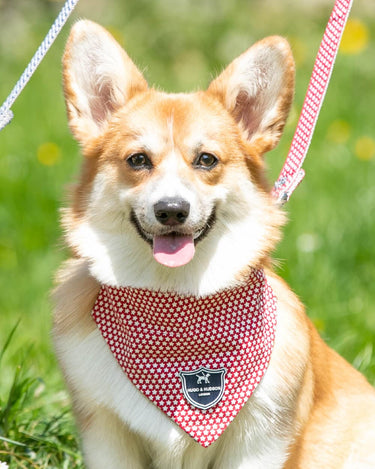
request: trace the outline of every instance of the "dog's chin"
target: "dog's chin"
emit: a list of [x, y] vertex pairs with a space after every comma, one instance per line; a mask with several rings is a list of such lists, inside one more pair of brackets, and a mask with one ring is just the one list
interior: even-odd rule
[[202, 227], [189, 233], [183, 226], [179, 229], [174, 228], [167, 229], [167, 227], [158, 233], [152, 233], [145, 230], [133, 210], [131, 213], [130, 219], [141, 238], [152, 247], [154, 259], [161, 264], [168, 267], [180, 267], [190, 262], [193, 258], [195, 254], [195, 248], [198, 242], [205, 238], [215, 223], [216, 216], [214, 209]]

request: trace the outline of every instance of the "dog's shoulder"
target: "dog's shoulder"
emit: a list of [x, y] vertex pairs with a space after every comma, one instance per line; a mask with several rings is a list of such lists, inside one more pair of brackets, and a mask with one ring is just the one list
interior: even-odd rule
[[54, 335], [64, 335], [74, 330], [86, 334], [92, 331], [96, 327], [91, 318], [91, 311], [94, 304], [100, 288], [100, 284], [90, 275], [89, 270], [88, 262], [82, 259], [73, 259], [64, 262], [56, 276], [56, 286], [52, 293], [52, 300], [54, 307], [54, 325], [53, 329]]

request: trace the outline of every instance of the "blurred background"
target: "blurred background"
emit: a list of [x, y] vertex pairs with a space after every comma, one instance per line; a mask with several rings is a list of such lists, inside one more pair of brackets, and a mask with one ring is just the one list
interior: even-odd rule
[[[67, 396], [53, 355], [50, 337], [51, 313], [49, 298], [54, 272], [67, 254], [62, 243], [58, 209], [63, 205], [67, 184], [73, 181], [80, 165], [79, 149], [68, 130], [61, 85], [61, 55], [72, 21], [84, 17], [97, 21], [109, 29], [144, 73], [150, 84], [169, 91], [192, 91], [206, 86], [223, 67], [257, 40], [268, 35], [280, 34], [288, 38], [292, 46], [297, 66], [297, 85], [294, 105], [281, 143], [267, 158], [270, 180], [276, 179], [288, 151], [319, 45], [334, 2], [326, 0], [80, 0], [73, 15], [36, 73], [13, 107], [15, 118], [0, 134], [0, 460], [9, 461], [12, 467], [81, 467]], [[275, 254], [279, 273], [299, 296], [323, 338], [375, 384], [375, 55], [375, 11], [373, 0], [355, 0], [312, 144], [305, 163], [306, 177], [285, 208], [290, 216], [284, 237]], [[64, 4], [62, 0], [0, 0], [0, 104], [4, 101]]]

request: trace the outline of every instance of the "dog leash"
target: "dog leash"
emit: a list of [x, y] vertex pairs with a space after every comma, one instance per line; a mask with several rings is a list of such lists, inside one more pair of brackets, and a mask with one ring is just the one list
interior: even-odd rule
[[44, 39], [18, 81], [0, 109], [0, 130], [2, 130], [6, 125], [10, 123], [13, 117], [13, 113], [10, 109], [36, 70], [47, 53], [49, 49], [59, 34], [62, 28], [71, 14], [79, 0], [67, 0], [64, 5], [55, 21], [48, 32]]
[[349, 15], [353, 0], [336, 0], [333, 10], [330, 17], [321, 43], [318, 52], [300, 116], [290, 149], [283, 167], [273, 189], [272, 194], [279, 204], [282, 205], [289, 200], [292, 193], [302, 180], [305, 174], [302, 166], [309, 148], [319, 114], [328, 86], [341, 39]]

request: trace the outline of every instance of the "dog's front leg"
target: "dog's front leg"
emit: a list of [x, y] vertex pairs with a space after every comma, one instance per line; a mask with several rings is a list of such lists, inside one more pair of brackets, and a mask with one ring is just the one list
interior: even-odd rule
[[[96, 327], [91, 317], [91, 311], [101, 285], [89, 274], [88, 262], [83, 259], [71, 259], [62, 266], [57, 277], [57, 286], [53, 294], [53, 300], [55, 305], [53, 334], [56, 351], [67, 382], [73, 395], [76, 418], [81, 430], [83, 450], [87, 469], [150, 469], [147, 453], [147, 443], [140, 445], [140, 439], [103, 404], [104, 391], [113, 384], [113, 375], [104, 380], [105, 371], [111, 366], [111, 360], [100, 363], [100, 356], [108, 350], [101, 338], [97, 339]], [[111, 396], [107, 401], [108, 407], [111, 403]], [[105, 380], [104, 390], [100, 387]]]
[[95, 414], [89, 417], [83, 425], [82, 436], [82, 445], [86, 469], [151, 469], [151, 464], [149, 456], [147, 452], [145, 442], [141, 442], [141, 438], [130, 430], [111, 412], [105, 409], [96, 409]]

